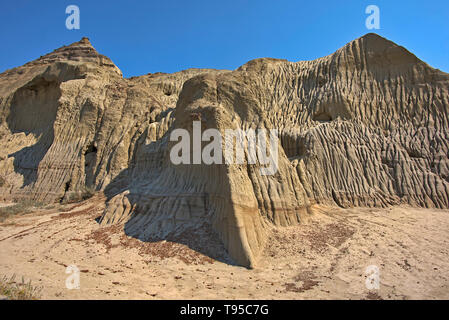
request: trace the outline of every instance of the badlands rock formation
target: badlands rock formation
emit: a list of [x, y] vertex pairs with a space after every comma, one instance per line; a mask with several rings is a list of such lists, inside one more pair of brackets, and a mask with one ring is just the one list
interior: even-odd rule
[[[386, 206], [400, 204], [425, 207], [449, 208], [449, 75], [432, 68], [402, 47], [375, 34], [368, 34], [351, 42], [331, 55], [312, 61], [292, 62], [267, 58], [252, 60], [234, 71], [202, 69], [192, 69], [170, 74], [157, 73], [125, 79], [110, 59], [97, 53], [87, 39], [59, 49], [23, 66], [3, 72], [0, 77], [0, 196], [7, 200], [29, 198], [44, 202], [60, 201], [89, 187], [105, 192], [107, 204], [101, 224], [122, 223], [127, 234], [145, 241], [168, 239], [203, 228], [214, 230], [235, 262], [243, 266], [254, 267], [272, 225], [286, 226], [298, 224], [316, 202], [344, 207], [357, 206]], [[170, 133], [178, 127], [192, 131], [193, 121], [201, 121], [201, 129], [278, 129], [280, 139], [277, 174], [260, 175], [260, 164], [173, 164], [170, 160]]]

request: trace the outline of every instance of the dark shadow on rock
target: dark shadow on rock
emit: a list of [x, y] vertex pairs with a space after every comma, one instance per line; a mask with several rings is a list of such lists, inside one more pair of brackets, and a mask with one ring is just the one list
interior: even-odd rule
[[22, 133], [27, 134], [32, 134], [39, 139], [36, 144], [29, 146], [9, 155], [9, 157], [15, 157], [13, 162], [15, 172], [20, 173], [24, 178], [23, 188], [35, 182], [37, 178], [37, 170], [40, 163], [51, 146], [54, 140], [54, 124], [56, 116], [60, 94], [59, 84], [56, 82], [49, 82], [43, 77], [37, 77], [21, 88], [17, 90], [12, 99], [10, 113], [6, 119], [9, 128], [13, 134]]
[[16, 152], [9, 155], [9, 157], [14, 157], [13, 166], [14, 164], [14, 171], [21, 174], [24, 178], [22, 188], [32, 184], [36, 181], [37, 177], [37, 173], [39, 164], [42, 160], [46, 154], [53, 142], [54, 137], [52, 129], [42, 136], [37, 143], [31, 146], [22, 149]]
[[199, 254], [203, 255], [217, 261], [234, 266], [238, 266], [231, 258], [227, 252], [223, 244], [210, 224], [206, 222], [197, 226], [192, 226], [184, 228], [179, 234], [170, 234], [164, 237], [153, 237], [144, 239], [129, 232], [127, 225], [129, 223], [125, 223], [124, 231], [126, 235], [137, 239], [146, 243], [158, 243], [162, 241], [177, 243], [185, 246]]
[[[155, 214], [151, 212], [140, 213], [141, 206], [140, 205], [142, 197], [146, 200], [154, 198], [155, 199], [150, 201], [163, 201], [170, 197], [174, 197], [180, 199], [184, 195], [178, 195], [156, 196], [142, 193], [142, 184], [146, 181], [150, 181], [161, 174], [162, 167], [155, 167], [153, 172], [148, 172], [138, 167], [137, 157], [151, 157], [152, 155], [164, 151], [160, 149], [163, 138], [168, 138], [170, 128], [162, 138], [145, 146], [145, 139], [142, 138], [135, 146], [132, 158], [130, 161], [130, 166], [119, 173], [103, 190], [108, 202], [117, 195], [125, 191], [130, 192], [125, 196], [133, 208], [130, 218], [125, 222], [124, 231], [127, 236], [134, 238], [147, 243], [155, 243], [163, 241], [172, 242], [184, 245], [196, 252], [217, 261], [230, 265], [239, 266], [230, 257], [227, 251], [219, 237], [208, 220], [208, 193], [200, 192], [189, 197], [201, 198], [198, 202], [204, 202], [205, 220], [198, 219], [198, 223], [193, 220], [180, 228], [177, 228], [163, 237], [152, 236], [154, 237], [144, 238], [142, 232], [131, 231], [132, 226], [135, 228], [136, 219], [140, 219], [142, 214], [148, 215]], [[100, 222], [104, 218], [102, 215]], [[141, 136], [145, 137], [146, 133]]]

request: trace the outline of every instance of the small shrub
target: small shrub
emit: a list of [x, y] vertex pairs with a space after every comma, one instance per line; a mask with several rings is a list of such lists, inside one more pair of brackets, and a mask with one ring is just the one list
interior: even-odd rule
[[0, 176], [0, 187], [3, 187], [4, 186], [6, 182], [4, 178]]
[[81, 194], [82, 200], [86, 200], [90, 198], [92, 198], [95, 193], [95, 189], [91, 187], [86, 187], [82, 190]]
[[95, 193], [95, 192], [94, 188], [90, 187], [83, 187], [81, 190], [77, 191], [67, 192], [62, 202], [62, 204], [66, 204], [80, 202], [88, 199], [92, 197]]
[[29, 282], [25, 282], [23, 276], [20, 282], [15, 281], [16, 276], [14, 275], [10, 278], [3, 276], [0, 280], [0, 295], [6, 296], [10, 300], [36, 300], [40, 298], [42, 288], [31, 285], [31, 279]]

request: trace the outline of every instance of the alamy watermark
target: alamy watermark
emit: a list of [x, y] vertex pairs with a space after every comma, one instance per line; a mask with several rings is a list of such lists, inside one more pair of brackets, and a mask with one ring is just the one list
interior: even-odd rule
[[367, 29], [369, 30], [376, 29], [380, 29], [380, 10], [378, 6], [374, 5], [370, 5], [366, 7], [365, 12], [365, 13], [370, 15], [366, 18], [365, 24]]
[[80, 10], [78, 6], [76, 5], [70, 5], [66, 7], [66, 14], [70, 14], [69, 15], [66, 19], [65, 24], [67, 29], [70, 30], [76, 29], [79, 30], [80, 28]]
[[70, 275], [66, 278], [65, 285], [66, 283], [66, 288], [70, 290], [76, 289], [80, 289], [80, 272], [79, 268], [75, 265], [68, 265], [66, 269], [65, 273]]
[[[173, 164], [227, 164], [259, 164], [263, 167], [259, 168], [261, 175], [272, 175], [276, 173], [278, 169], [278, 131], [275, 129], [266, 130], [264, 129], [250, 129], [246, 130], [236, 129], [225, 129], [224, 140], [220, 131], [214, 128], [208, 129], [201, 134], [201, 121], [193, 121], [193, 137], [191, 137], [189, 131], [185, 129], [176, 129], [171, 132], [170, 137], [170, 141], [180, 141], [170, 149], [170, 159]], [[202, 142], [211, 142], [203, 147], [202, 149]], [[269, 135], [269, 145], [267, 142], [267, 130]], [[225, 147], [223, 160], [223, 141]]]
[[371, 265], [366, 268], [365, 273], [366, 277], [365, 281], [365, 285], [368, 290], [379, 290], [380, 288], [380, 270], [378, 266], [374, 265]]

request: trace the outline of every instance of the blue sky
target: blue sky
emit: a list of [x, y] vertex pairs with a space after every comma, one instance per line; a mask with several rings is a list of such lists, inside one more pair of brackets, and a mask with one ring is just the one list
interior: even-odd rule
[[[231, 0], [225, 1], [203, 0], [175, 1], [170, 0], [154, 1], [87, 1], [75, 0], [69, 1], [1, 0], [0, 21], [1, 48], [0, 53], [0, 72], [35, 59], [63, 45], [67, 45], [87, 36], [98, 51], [111, 58], [127, 77], [145, 74], [151, 72], [173, 72], [192, 67], [203, 68], [234, 69], [252, 59], [262, 57], [284, 58], [291, 61], [310, 60], [330, 54], [348, 42], [369, 32], [373, 31], [405, 47], [435, 68], [449, 72], [449, 1], [381, 1], [377, 0], [315, 1], [295, 1]], [[367, 30], [365, 26], [365, 8], [372, 3], [380, 8], [380, 30]], [[80, 7], [80, 30], [68, 30], [65, 26], [66, 15], [65, 10], [70, 3]]]

